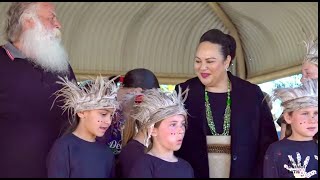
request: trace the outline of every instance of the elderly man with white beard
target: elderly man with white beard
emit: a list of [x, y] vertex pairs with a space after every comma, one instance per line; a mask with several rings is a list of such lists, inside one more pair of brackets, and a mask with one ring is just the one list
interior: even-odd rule
[[54, 4], [47, 2], [18, 2], [12, 4], [7, 13], [8, 17], [5, 31], [8, 43], [0, 47], [0, 178], [9, 177], [47, 177], [46, 170], [46, 161], [47, 155], [54, 141], [61, 135], [63, 128], [67, 123], [66, 113], [63, 113], [59, 99], [54, 103], [55, 97], [53, 93], [62, 88], [61, 85], [57, 84], [58, 76], [67, 77], [71, 80], [75, 80], [75, 76], [71, 67], [68, 61], [68, 56], [61, 43], [61, 35], [60, 31], [61, 25], [56, 17]]

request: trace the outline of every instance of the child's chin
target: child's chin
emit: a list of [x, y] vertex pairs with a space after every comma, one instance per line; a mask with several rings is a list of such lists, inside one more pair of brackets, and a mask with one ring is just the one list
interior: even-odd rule
[[178, 151], [181, 147], [181, 145], [177, 147], [173, 150], [175, 151]]
[[96, 133], [96, 137], [102, 137], [104, 134], [105, 133]]

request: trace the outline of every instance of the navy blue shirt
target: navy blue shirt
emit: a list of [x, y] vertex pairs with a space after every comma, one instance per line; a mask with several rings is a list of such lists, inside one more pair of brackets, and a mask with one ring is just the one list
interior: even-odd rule
[[193, 170], [190, 164], [186, 161], [180, 158], [179, 157], [177, 162], [169, 162], [148, 154], [144, 154], [142, 157], [137, 160], [129, 175], [130, 178], [192, 178], [194, 177]]
[[145, 146], [136, 140], [133, 139], [128, 142], [126, 146], [124, 146], [118, 157], [118, 161], [116, 169], [118, 177], [126, 178], [128, 177], [130, 172], [133, 167], [134, 164], [137, 160], [138, 159], [145, 154], [144, 149], [145, 151]]
[[51, 150], [48, 157], [48, 177], [51, 178], [106, 178], [113, 177], [114, 165], [114, 156], [110, 149], [100, 143], [96, 142], [90, 142], [83, 140], [71, 133], [62, 137], [56, 141]]
[[63, 131], [63, 126], [68, 123], [66, 113], [63, 114], [61, 107], [62, 103], [58, 100], [53, 104], [56, 97], [52, 94], [63, 87], [55, 82], [59, 81], [58, 76], [66, 77], [75, 80], [74, 73], [69, 65], [69, 73], [65, 74], [59, 74], [45, 71], [41, 68], [37, 67], [25, 58], [22, 53], [11, 44], [6, 44], [5, 48], [0, 47], [0, 153], [0, 178], [11, 177], [36, 178], [47, 177], [46, 162], [46, 158], [49, 151], [54, 142]]
[[[309, 174], [310, 178], [318, 178], [318, 144], [314, 140], [306, 141], [295, 141], [291, 140], [285, 138], [285, 139], [281, 140], [270, 145], [266, 153], [264, 163], [264, 178], [294, 178], [294, 171], [290, 168], [295, 166], [299, 166], [298, 170], [301, 172], [305, 172]], [[285, 168], [286, 165], [288, 168]], [[305, 165], [305, 167], [302, 166]]]

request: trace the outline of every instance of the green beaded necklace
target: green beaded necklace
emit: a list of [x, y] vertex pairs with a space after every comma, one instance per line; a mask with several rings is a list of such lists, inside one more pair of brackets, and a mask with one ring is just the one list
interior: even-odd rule
[[206, 116], [207, 120], [209, 128], [210, 128], [212, 134], [216, 136], [227, 135], [229, 135], [230, 123], [231, 110], [230, 107], [231, 103], [230, 92], [230, 81], [229, 79], [228, 84], [227, 96], [226, 107], [224, 116], [223, 133], [221, 134], [217, 133], [215, 127], [213, 120], [212, 112], [210, 106], [209, 99], [206, 89], [205, 92], [205, 98]]

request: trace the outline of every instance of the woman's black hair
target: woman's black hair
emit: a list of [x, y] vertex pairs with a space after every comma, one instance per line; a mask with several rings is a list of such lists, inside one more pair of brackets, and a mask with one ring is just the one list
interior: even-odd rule
[[222, 32], [221, 30], [217, 29], [212, 29], [210, 30], [209, 30], [202, 35], [200, 39], [199, 44], [203, 42], [207, 41], [214, 44], [218, 44], [221, 45], [221, 52], [223, 55], [225, 59], [226, 59], [228, 55], [230, 55], [232, 60], [234, 59], [236, 51], [236, 44], [235, 39], [231, 36]]
[[[123, 87], [132, 88], [140, 88], [144, 89], [160, 88], [159, 82], [153, 72], [147, 69], [142, 68], [139, 68], [128, 71], [124, 77], [123, 82]], [[135, 136], [136, 132], [136, 126], [139, 130], [141, 128], [141, 124], [135, 119], [129, 117], [125, 122], [124, 129], [122, 137], [122, 146], [124, 146]]]
[[123, 87], [134, 88], [150, 89], [155, 88], [160, 88], [160, 86], [158, 80], [152, 71], [142, 68], [139, 68], [135, 69], [128, 71], [124, 77], [123, 82]]

